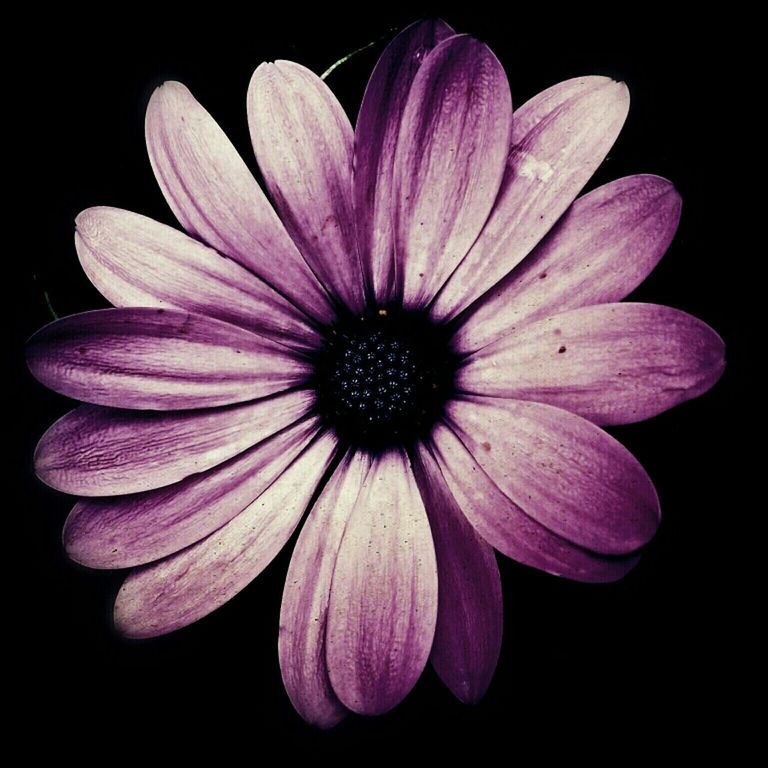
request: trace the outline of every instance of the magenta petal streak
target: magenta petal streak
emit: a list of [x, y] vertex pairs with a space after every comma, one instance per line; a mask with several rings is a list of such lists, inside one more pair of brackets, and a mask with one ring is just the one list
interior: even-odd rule
[[621, 578], [637, 563], [639, 556], [607, 558], [576, 545], [555, 533], [532, 518], [519, 506], [493, 481], [450, 427], [440, 424], [433, 430], [432, 449], [446, 483], [462, 512], [481, 536], [503, 554], [522, 563], [558, 576], [585, 582], [612, 582]]
[[505, 399], [474, 398], [449, 402], [447, 412], [461, 439], [477, 462], [504, 494], [522, 508], [530, 517], [572, 543], [601, 554], [620, 555], [634, 551], [649, 541], [659, 524], [659, 509], [655, 489], [642, 467], [620, 443], [587, 420], [563, 410], [544, 404]]
[[496, 341], [471, 357], [458, 374], [457, 385], [463, 391], [489, 396], [508, 397], [547, 403], [572, 411], [599, 424], [621, 424], [647, 419], [679, 403], [700, 395], [714, 385], [724, 371], [724, 345], [719, 336], [703, 322], [679, 310], [652, 304], [618, 303], [579, 308], [535, 322]]
[[144, 564], [172, 554], [203, 538], [236, 516], [267, 488], [291, 463], [319, 430], [316, 419], [307, 419], [262, 442], [225, 463], [204, 472], [195, 474], [173, 485], [150, 491], [116, 497], [83, 499], [73, 509], [65, 522], [63, 540], [68, 555], [75, 561], [92, 568], [124, 568]]
[[306, 360], [272, 339], [214, 319], [181, 311], [149, 308], [120, 308], [91, 311], [54, 321], [37, 332], [27, 343], [27, 362], [33, 375], [51, 389], [67, 396], [95, 404], [134, 409], [173, 410], [211, 407], [261, 398], [299, 384], [307, 377], [311, 369]]
[[394, 163], [395, 247], [398, 269], [403, 275], [404, 305], [408, 308], [422, 308], [430, 302], [438, 289], [464, 257], [479, 233], [493, 205], [503, 177], [511, 132], [512, 105], [507, 78], [499, 62], [487, 46], [466, 35], [457, 35], [444, 40], [429, 54], [415, 76], [403, 115]]
[[114, 611], [115, 627], [125, 636], [137, 638], [166, 634], [200, 619], [225, 603], [252, 581], [277, 555], [295, 529], [332, 457], [337, 442], [327, 432], [309, 446], [262, 494], [231, 521], [201, 541], [170, 557], [132, 571], [118, 594]]
[[58, 490], [82, 496], [109, 496], [146, 491], [172, 484], [190, 475], [207, 470], [226, 461], [306, 415], [314, 402], [314, 396], [309, 391], [298, 391], [245, 404], [209, 410], [165, 413], [118, 410], [89, 405], [80, 406], [54, 423], [41, 438], [35, 452], [35, 470], [41, 480]]
[[484, 695], [493, 676], [500, 653], [503, 628], [503, 610], [501, 580], [493, 549], [475, 532], [457, 504], [428, 448], [420, 444], [415, 468], [415, 474], [428, 515], [436, 552], [439, 588], [438, 614], [431, 660], [438, 674], [452, 692], [463, 702], [476, 702]]
[[167, 81], [154, 92], [147, 108], [145, 128], [149, 157], [159, 185], [175, 215], [186, 231], [247, 268], [290, 299], [312, 317], [324, 322], [333, 319], [333, 311], [326, 293], [305, 263], [263, 192], [232, 144], [218, 125], [183, 84]]
[[416, 683], [427, 661], [433, 640], [437, 613], [437, 576], [434, 547], [424, 507], [407, 457], [397, 449], [376, 457], [366, 478], [344, 532], [332, 580], [326, 641], [329, 675], [335, 693], [346, 707], [361, 714], [382, 714], [398, 704]]
[[293, 347], [306, 350], [316, 345], [319, 337], [304, 314], [291, 302], [239, 264], [177, 230], [135, 213], [107, 207], [85, 209], [76, 219], [75, 245], [83, 269], [100, 292], [116, 306], [151, 307], [186, 310], [228, 322], [258, 333], [264, 333]]
[[518, 330], [531, 321], [581, 306], [621, 301], [648, 276], [664, 254], [676, 232], [681, 210], [681, 199], [670, 182], [657, 176], [637, 175], [610, 182], [578, 199], [528, 257], [478, 301], [471, 309], [453, 339], [455, 350], [465, 353], [477, 350], [504, 335]]
[[395, 208], [393, 199], [394, 159], [403, 113], [415, 77], [430, 51], [440, 42], [453, 34], [452, 29], [438, 19], [414, 23], [396, 36], [383, 52], [368, 82], [355, 128], [354, 192], [358, 241], [368, 294], [383, 305], [400, 298], [402, 293], [402, 276], [397, 272], [393, 238], [392, 219]]
[[333, 94], [319, 77], [301, 65], [287, 61], [261, 64], [254, 72], [248, 92], [248, 119], [255, 154], [269, 191], [282, 220], [297, 246], [323, 285], [353, 311], [361, 311], [365, 306], [362, 275], [355, 234], [352, 187], [353, 130], [345, 113]]

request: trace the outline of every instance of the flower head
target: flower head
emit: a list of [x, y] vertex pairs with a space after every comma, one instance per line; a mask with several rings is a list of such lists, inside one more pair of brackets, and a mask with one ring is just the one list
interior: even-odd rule
[[631, 569], [659, 524], [659, 504], [653, 485], [635, 458], [600, 427], [646, 419], [709, 389], [723, 371], [723, 342], [705, 323], [670, 307], [621, 302], [654, 268], [675, 234], [682, 202], [670, 182], [655, 176], [631, 176], [576, 197], [614, 143], [628, 111], [628, 89], [605, 77], [584, 77], [555, 85], [514, 111], [505, 72], [487, 46], [438, 22], [420, 22], [400, 33], [384, 51], [369, 81], [355, 128], [322, 80], [298, 64], [281, 61], [256, 68], [248, 93], [248, 125], [271, 203], [213, 119], [181, 83], [166, 83], [153, 94], [147, 110], [146, 135], [151, 164], [166, 199], [187, 234], [127, 211], [93, 207], [77, 217], [76, 248], [85, 272], [114, 307], [52, 322], [29, 340], [28, 361], [34, 375], [54, 390], [86, 402], [49, 428], [36, 450], [37, 474], [50, 486], [82, 497], [65, 523], [64, 544], [72, 559], [95, 568], [132, 568], [116, 600], [115, 626], [128, 637], [153, 637], [191, 624], [227, 601], [267, 567], [308, 513], [295, 546], [283, 594], [278, 653], [286, 689], [297, 711], [310, 722], [331, 726], [350, 711], [376, 715], [395, 706], [411, 690], [429, 658], [448, 687], [463, 701], [480, 699], [492, 678], [501, 645], [501, 584], [493, 550], [558, 576], [589, 582], [616, 581]]

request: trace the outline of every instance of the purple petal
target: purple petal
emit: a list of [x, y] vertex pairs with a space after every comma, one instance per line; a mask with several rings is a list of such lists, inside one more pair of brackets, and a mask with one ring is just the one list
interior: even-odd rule
[[187, 409], [217, 406], [259, 398], [284, 390], [305, 380], [310, 370], [309, 363], [281, 344], [224, 322], [182, 311], [147, 308], [122, 308], [91, 311], [54, 321], [33, 335], [27, 345], [27, 360], [31, 373], [46, 386], [64, 395], [87, 402], [124, 408], [162, 410]]
[[427, 661], [434, 636], [437, 608], [437, 575], [434, 548], [424, 508], [407, 458], [397, 450], [377, 457], [368, 474], [345, 529], [333, 575], [326, 637], [328, 670], [334, 691], [345, 706], [360, 714], [380, 714], [389, 710], [402, 700], [415, 684]]
[[715, 384], [724, 370], [724, 344], [718, 335], [702, 321], [676, 309], [652, 304], [618, 303], [579, 308], [537, 321], [503, 337], [471, 356], [457, 376], [457, 386], [462, 391], [492, 396], [544, 402], [576, 413], [598, 424], [621, 424], [644, 420], [705, 392]]
[[617, 137], [628, 112], [629, 98], [626, 86], [603, 77], [584, 78], [580, 87], [574, 88], [572, 81], [553, 87], [551, 96], [534, 101], [532, 108], [525, 105], [515, 113], [515, 123], [532, 126], [525, 135], [515, 137], [502, 186], [492, 212], [480, 236], [436, 299], [432, 309], [435, 319], [446, 320], [452, 318], [492, 286], [520, 262], [558, 220], [602, 161]]
[[115, 628], [126, 637], [143, 638], [165, 634], [197, 621], [225, 603], [251, 582], [277, 555], [295, 529], [332, 457], [336, 444], [336, 440], [327, 433], [318, 438], [263, 494], [227, 524], [198, 543], [161, 561], [131, 571], [118, 594], [114, 609]]
[[85, 210], [77, 217], [75, 241], [81, 264], [92, 282], [107, 299], [117, 306], [181, 309], [208, 316], [275, 337], [292, 347], [305, 349], [315, 344], [319, 336], [306, 321], [306, 317], [289, 301], [243, 267], [178, 231], [138, 214], [114, 208], [98, 207]]
[[272, 483], [307, 445], [318, 430], [317, 420], [305, 420], [262, 442], [240, 455], [206, 472], [195, 474], [173, 485], [151, 491], [118, 497], [83, 499], [74, 507], [66, 521], [63, 534], [64, 545], [68, 555], [75, 561], [92, 568], [125, 568], [144, 564], [172, 554], [200, 540], [226, 523], [244, 509]]
[[159, 185], [175, 215], [186, 231], [247, 268], [311, 316], [323, 322], [332, 321], [334, 314], [327, 295], [303, 259], [244, 162], [219, 126], [183, 84], [176, 82], [166, 82], [153, 93], [147, 108], [145, 128], [149, 157]]
[[382, 53], [368, 83], [358, 117], [355, 132], [354, 192], [359, 248], [369, 294], [381, 305], [386, 305], [400, 296], [402, 285], [398, 288], [392, 227], [394, 158], [402, 116], [413, 81], [427, 55], [439, 42], [453, 34], [451, 28], [440, 20], [427, 20], [414, 23], [398, 34]]
[[513, 120], [512, 141], [513, 146], [522, 142], [535, 126], [554, 111], [570, 100], [590, 92], [602, 83], [608, 83], [610, 79], [600, 76], [587, 76], [568, 79], [546, 89], [533, 96], [515, 111]]
[[512, 106], [507, 78], [500, 64], [488, 47], [465, 34], [443, 40], [428, 56], [415, 76], [403, 115], [394, 164], [396, 254], [404, 280], [404, 299], [407, 307], [424, 307], [464, 257], [480, 231], [491, 209], [503, 177], [511, 132]]
[[345, 529], [370, 468], [370, 459], [360, 452], [346, 456], [323, 490], [304, 525], [294, 550], [285, 583], [280, 618], [279, 651], [281, 671], [286, 690], [297, 712], [307, 721], [321, 727], [332, 727], [348, 713], [332, 689], [326, 659], [326, 632], [331, 585], [337, 557]]
[[352, 189], [353, 130], [341, 106], [323, 81], [308, 69], [289, 61], [260, 64], [253, 74], [248, 93], [248, 118], [252, 141], [257, 160], [274, 203], [290, 235], [320, 281], [352, 311], [361, 311], [365, 306], [361, 267], [356, 244]]
[[544, 404], [504, 399], [474, 398], [470, 400], [454, 400], [447, 405], [447, 413], [458, 431], [458, 435], [477, 462], [501, 491], [529, 516], [558, 535], [577, 545], [601, 554], [616, 555], [633, 552], [648, 542], [657, 529], [660, 515], [657, 497], [652, 482], [635, 458], [616, 440], [590, 422], [569, 412]]
[[642, 282], [657, 264], [673, 239], [680, 217], [681, 199], [670, 182], [657, 176], [637, 175], [611, 182], [578, 199], [530, 255], [481, 299], [456, 334], [454, 341], [457, 351], [472, 352], [525, 324], [553, 313], [588, 305], [620, 301]]
[[439, 676], [457, 697], [464, 702], [475, 702], [482, 698], [492, 679], [500, 653], [503, 628], [503, 608], [500, 576], [493, 549], [477, 535], [459, 508], [428, 448], [420, 444], [415, 473], [428, 516], [435, 545], [439, 588], [438, 614], [431, 660]]
[[57, 490], [82, 496], [108, 496], [139, 492], [163, 487], [220, 464], [305, 416], [314, 403], [313, 395], [306, 391], [297, 391], [240, 405], [208, 410], [166, 413], [126, 411], [88, 405], [77, 408], [54, 423], [42, 437], [35, 451], [35, 470], [41, 480]]
[[433, 451], [445, 481], [461, 510], [478, 533], [495, 548], [507, 556], [527, 565], [555, 575], [578, 581], [595, 583], [616, 581], [624, 576], [638, 561], [640, 557], [606, 558], [577, 546], [557, 535], [530, 517], [516, 504], [502, 492], [450, 428], [440, 423], [433, 431]]

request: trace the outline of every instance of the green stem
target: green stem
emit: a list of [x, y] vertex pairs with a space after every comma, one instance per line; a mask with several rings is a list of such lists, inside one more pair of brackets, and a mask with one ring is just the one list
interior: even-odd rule
[[45, 300], [47, 308], [53, 320], [59, 319], [59, 317], [52, 305], [49, 295], [47, 291], [43, 290], [43, 296]]
[[389, 36], [397, 28], [390, 28], [382, 35], [376, 39], [347, 54], [335, 62], [320, 75], [321, 80], [326, 80], [328, 76], [334, 72], [338, 67], [345, 63], [358, 54], [372, 47], [382, 40]]
[[[53, 320], [59, 319], [58, 315], [54, 309], [48, 293], [46, 290], [41, 288], [41, 291], [47, 308], [50, 315]], [[34, 282], [40, 282], [36, 274], [32, 274], [32, 278]]]

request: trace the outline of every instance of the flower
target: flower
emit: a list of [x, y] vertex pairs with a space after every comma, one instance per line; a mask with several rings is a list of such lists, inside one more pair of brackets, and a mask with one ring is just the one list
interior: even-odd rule
[[187, 235], [124, 210], [90, 208], [77, 219], [76, 249], [89, 278], [117, 308], [76, 315], [48, 325], [29, 341], [31, 371], [52, 389], [86, 402], [45, 433], [36, 452], [37, 474], [56, 489], [82, 496], [64, 526], [65, 547], [74, 560], [96, 568], [133, 568], [115, 602], [115, 626], [131, 638], [163, 634], [195, 621], [227, 601], [265, 568], [308, 514], [294, 549], [283, 598], [279, 652], [285, 687], [299, 714], [315, 724], [331, 726], [349, 711], [379, 714], [396, 705], [412, 688], [430, 656], [441, 679], [463, 701], [480, 698], [492, 677], [501, 644], [501, 584], [492, 548], [531, 566], [580, 581], [614, 581], [631, 569], [659, 523], [659, 507], [653, 485], [635, 459], [600, 427], [645, 419], [710, 388], [723, 370], [723, 343], [704, 323], [671, 308], [621, 302], [656, 265], [675, 233], [681, 202], [671, 183], [652, 175], [622, 178], [573, 201], [617, 137], [629, 106], [626, 87], [599, 76], [567, 81], [544, 92], [513, 113], [505, 72], [486, 46], [437, 22], [422, 22], [404, 31], [388, 46], [371, 77], [355, 130], [324, 83], [298, 64], [279, 62], [258, 67], [248, 93], [248, 114], [255, 153], [276, 212], [213, 120], [182, 85], [168, 82], [152, 95], [147, 114], [147, 141], [154, 174]]

